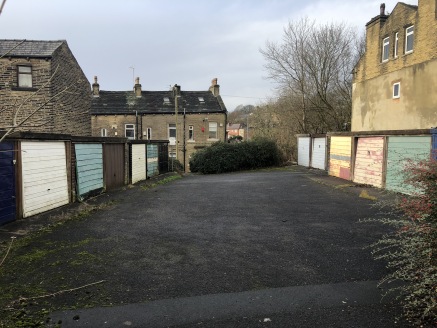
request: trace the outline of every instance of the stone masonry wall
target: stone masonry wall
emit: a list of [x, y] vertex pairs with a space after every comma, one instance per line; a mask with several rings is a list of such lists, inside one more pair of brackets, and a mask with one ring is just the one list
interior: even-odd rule
[[[7, 127], [13, 125], [13, 118], [18, 110], [17, 123], [19, 123], [33, 111], [43, 105], [46, 99], [50, 98], [50, 90], [49, 86], [42, 88], [45, 82], [49, 79], [51, 72], [50, 62], [43, 59], [7, 58], [2, 58], [0, 61], [0, 94], [1, 104], [0, 127]], [[20, 129], [23, 131], [48, 132], [53, 131], [53, 120], [50, 116], [52, 109], [52, 105], [48, 104], [42, 109], [36, 112], [26, 125], [45, 124], [39, 127], [24, 127]], [[33, 85], [33, 89], [22, 89], [18, 88], [18, 80], [17, 65], [32, 65]]]
[[56, 100], [53, 107], [54, 119], [54, 128], [60, 133], [64, 133], [79, 136], [91, 136], [91, 130], [90, 113], [91, 105], [91, 87], [85, 75], [67, 45], [65, 43], [55, 51], [52, 62], [52, 73], [59, 67], [57, 74], [54, 77], [51, 84], [52, 88], [52, 95], [60, 94], [65, 88], [69, 88], [67, 92], [61, 94]]
[[[83, 136], [91, 136], [91, 124], [89, 118], [91, 102], [90, 94], [91, 88], [76, 60], [65, 43], [54, 52], [52, 59], [36, 58], [0, 58], [0, 93], [1, 105], [0, 126], [3, 127], [12, 125], [14, 113], [19, 109], [18, 122], [20, 122], [31, 113], [36, 112], [22, 127], [16, 130], [24, 131], [69, 134]], [[32, 67], [32, 88], [28, 89], [18, 88], [18, 80], [17, 65], [28, 65]], [[50, 103], [44, 104], [66, 87], [74, 84], [74, 86], [54, 99]], [[47, 83], [58, 65], [58, 69], [50, 82]], [[46, 82], [47, 86], [42, 88]]]
[[[366, 36], [366, 51], [356, 68], [356, 74], [353, 81], [357, 83], [410, 66], [425, 62], [437, 58], [437, 39], [435, 35], [437, 31], [436, 6], [437, 0], [419, 0], [418, 11], [402, 3], [398, 3], [386, 21], [382, 22], [378, 19], [373, 22], [367, 27]], [[405, 54], [405, 28], [414, 24], [414, 49], [412, 53]], [[382, 42], [385, 37], [390, 37], [390, 47], [389, 60], [382, 63]], [[395, 32], [398, 32], [398, 57], [394, 57]]]

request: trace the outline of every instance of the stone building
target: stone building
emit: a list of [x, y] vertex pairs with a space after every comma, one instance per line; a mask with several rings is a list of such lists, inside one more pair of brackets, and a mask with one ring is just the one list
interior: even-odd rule
[[437, 126], [437, 98], [435, 88], [437, 84], [437, 0], [418, 0], [418, 7], [399, 2], [390, 14], [386, 14], [385, 5], [381, 5], [380, 14], [369, 21], [366, 25], [366, 45], [365, 52], [354, 69], [352, 100], [352, 131], [404, 130], [419, 129], [427, 129]]
[[175, 85], [170, 91], [143, 91], [138, 77], [132, 91], [101, 91], [96, 76], [95, 78], [91, 108], [92, 136], [125, 137], [135, 140], [169, 140], [169, 156], [177, 159], [184, 164], [187, 171], [190, 157], [192, 153], [215, 142], [226, 140], [226, 127], [227, 111], [219, 92], [219, 86], [215, 78], [208, 91], [181, 91], [181, 86]]
[[1, 101], [0, 132], [8, 129], [14, 122], [14, 118], [16, 114], [16, 124], [25, 121], [16, 131], [26, 131], [78, 135], [76, 136], [91, 136], [91, 125], [89, 121], [89, 114], [91, 102], [90, 95], [90, 85], [77, 61], [65, 41], [0, 40], [0, 97]]

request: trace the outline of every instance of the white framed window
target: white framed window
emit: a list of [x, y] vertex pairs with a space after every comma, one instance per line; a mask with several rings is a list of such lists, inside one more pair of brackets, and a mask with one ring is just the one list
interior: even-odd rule
[[389, 37], [387, 37], [383, 39], [382, 46], [382, 62], [384, 62], [388, 60], [389, 58], [389, 48], [390, 46]]
[[393, 84], [393, 99], [397, 99], [400, 98], [400, 82], [397, 82]]
[[414, 36], [414, 24], [413, 26], [407, 27], [405, 31], [405, 54], [407, 54], [413, 52]]
[[107, 137], [107, 129], [106, 128], [102, 128], [101, 131], [101, 136], [103, 137]]
[[170, 150], [168, 151], [169, 157], [170, 158], [171, 158], [175, 159], [176, 157], [176, 151], [174, 150]]
[[208, 138], [211, 139], [217, 139], [217, 122], [209, 122], [209, 133]]
[[198, 97], [198, 99], [200, 103], [204, 103], [205, 102], [203, 97]]
[[152, 140], [152, 128], [148, 127], [146, 130], [146, 139], [148, 140]]
[[176, 124], [168, 124], [168, 134], [169, 138], [176, 138]]
[[394, 48], [394, 58], [397, 58], [398, 56], [398, 50], [399, 40], [399, 36], [398, 32], [395, 33]]
[[163, 98], [164, 104], [168, 104], [166, 105], [170, 104], [170, 98], [169, 97], [165, 97]]
[[194, 141], [194, 127], [193, 125], [189, 125], [188, 134], [188, 140], [193, 141]]
[[135, 139], [135, 125], [133, 124], [125, 124], [125, 137], [129, 139]]
[[168, 134], [169, 144], [171, 145], [175, 145], [176, 143], [176, 124], [168, 124]]
[[32, 67], [30, 66], [17, 66], [18, 74], [18, 87], [23, 88], [32, 88], [33, 84], [32, 83]]

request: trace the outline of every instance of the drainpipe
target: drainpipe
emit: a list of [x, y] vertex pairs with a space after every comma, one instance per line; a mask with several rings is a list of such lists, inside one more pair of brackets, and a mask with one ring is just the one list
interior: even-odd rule
[[186, 172], [186, 111], [184, 107], [183, 120], [183, 149], [184, 167], [184, 172]]
[[135, 111], [136, 119], [136, 138], [134, 138], [138, 140], [139, 139], [138, 136], [138, 115], [137, 111]]

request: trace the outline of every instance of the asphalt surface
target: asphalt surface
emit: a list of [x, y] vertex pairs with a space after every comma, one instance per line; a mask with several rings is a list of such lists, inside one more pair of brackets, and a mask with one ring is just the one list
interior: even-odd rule
[[[90, 263], [84, 273], [93, 281], [104, 279], [110, 302], [90, 309], [76, 309], [51, 313], [49, 325], [62, 321], [62, 327], [407, 327], [406, 323], [396, 319], [400, 314], [400, 306], [389, 297], [382, 298], [383, 290], [377, 287], [377, 281], [387, 272], [384, 263], [372, 259], [369, 249], [364, 248], [379, 238], [386, 230], [377, 224], [359, 223], [360, 219], [378, 216], [378, 210], [368, 198], [385, 198], [392, 197], [381, 191], [327, 176], [317, 171], [296, 168], [285, 171], [262, 171], [215, 175], [189, 175], [179, 180], [147, 190], [137, 187], [103, 196], [116, 200], [115, 206], [98, 211], [85, 220], [69, 222], [50, 237], [55, 241], [75, 244], [87, 238], [86, 251], [105, 260]], [[362, 198], [363, 192], [370, 197]]]

